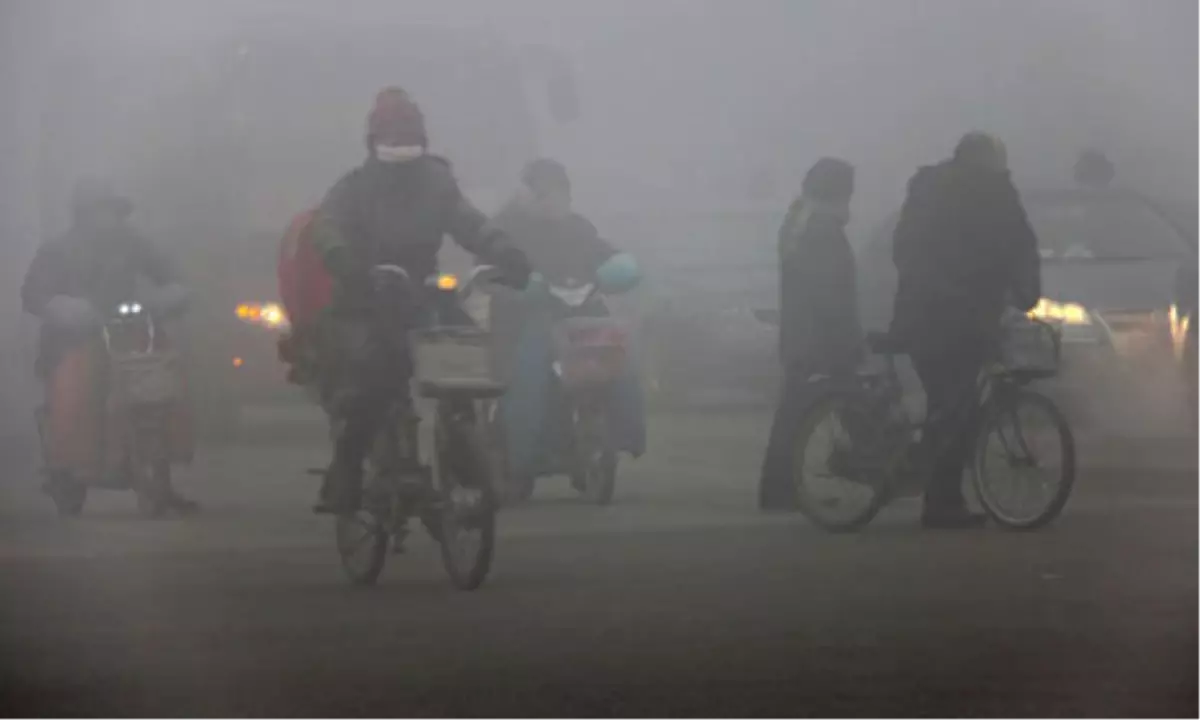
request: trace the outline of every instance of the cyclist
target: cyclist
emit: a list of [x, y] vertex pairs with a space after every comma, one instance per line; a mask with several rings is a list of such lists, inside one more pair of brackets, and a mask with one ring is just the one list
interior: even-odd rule
[[809, 380], [814, 374], [835, 375], [856, 365], [861, 351], [861, 332], [857, 310], [855, 259], [844, 229], [849, 220], [849, 206], [854, 187], [854, 168], [845, 161], [823, 157], [805, 174], [800, 198], [792, 204], [779, 233], [780, 285], [780, 354], [785, 370], [785, 384], [773, 424], [760, 479], [759, 504], [762, 510], [794, 510], [796, 501], [791, 478], [792, 441], [807, 405]]
[[1009, 303], [1024, 311], [1035, 306], [1040, 294], [1040, 260], [1035, 236], [1009, 173], [1003, 143], [987, 134], [972, 132], [960, 139], [952, 158], [934, 166], [921, 168], [909, 182], [908, 192], [894, 236], [893, 259], [899, 275], [890, 335], [908, 351], [927, 395], [926, 423], [918, 453], [918, 467], [929, 474], [922, 523], [930, 528], [965, 528], [983, 524], [984, 516], [968, 512], [960, 485], [979, 411], [975, 391], [979, 373], [993, 349], [1003, 311]]
[[312, 223], [313, 241], [334, 281], [332, 302], [320, 320], [321, 384], [323, 403], [338, 427], [332, 463], [317, 508], [318, 512], [347, 513], [359, 508], [364, 457], [390, 398], [408, 391], [408, 378], [385, 357], [372, 333], [369, 269], [378, 264], [400, 265], [417, 284], [435, 272], [443, 235], [450, 234], [464, 249], [501, 268], [511, 285], [524, 288], [530, 272], [526, 257], [463, 196], [446, 160], [428, 153], [424, 118], [416, 103], [402, 90], [391, 86], [379, 92], [367, 121], [366, 141], [368, 156], [363, 164], [342, 177], [327, 194]]

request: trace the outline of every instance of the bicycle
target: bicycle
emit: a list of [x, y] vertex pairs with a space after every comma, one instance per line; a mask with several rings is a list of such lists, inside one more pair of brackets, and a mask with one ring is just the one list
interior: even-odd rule
[[[921, 495], [925, 483], [914, 453], [921, 426], [910, 418], [902, 402], [903, 393], [895, 358], [903, 353], [885, 333], [867, 333], [868, 352], [885, 359], [883, 370], [861, 371], [846, 381], [820, 378], [824, 385], [800, 422], [793, 469], [798, 508], [811, 521], [829, 531], [852, 531], [867, 525], [892, 499]], [[1033, 530], [1053, 521], [1063, 510], [1075, 481], [1075, 450], [1073, 434], [1062, 412], [1048, 397], [1027, 387], [1031, 382], [1057, 374], [1062, 336], [1057, 328], [1040, 320], [1026, 319], [1018, 323], [1006, 322], [1002, 331], [999, 357], [982, 370], [977, 381], [978, 423], [967, 469], [983, 509], [994, 522], [1007, 529]], [[858, 502], [845, 502], [837, 495], [824, 496], [819, 492], [826, 484], [854, 489]], [[812, 445], [824, 427], [831, 427], [829, 448], [823, 450]], [[1049, 451], [1058, 447], [1058, 472], [1053, 472]], [[1026, 502], [1034, 489], [1034, 502]], [[1011, 477], [1004, 483], [1005, 469]], [[826, 473], [816, 472], [823, 465]]]
[[[479, 283], [492, 281], [499, 271], [483, 265], [475, 270], [461, 290], [456, 277], [443, 274], [427, 281], [430, 318], [419, 327], [382, 328], [398, 358], [407, 356], [413, 368], [413, 382], [420, 396], [434, 402], [432, 465], [422, 462], [418, 430], [419, 416], [408, 392], [396, 392], [366, 460], [362, 509], [358, 513], [339, 515], [336, 521], [336, 544], [346, 574], [354, 584], [375, 584], [383, 568], [389, 545], [395, 553], [402, 553], [410, 519], [417, 517], [440, 547], [443, 564], [456, 588], [474, 591], [488, 575], [494, 552], [497, 509], [478, 403], [501, 396], [505, 386], [495, 377], [489, 335], [472, 324], [458, 304]], [[417, 290], [404, 269], [388, 265], [375, 267], [371, 274], [384, 307], [394, 311], [383, 316], [409, 317], [410, 302]]]

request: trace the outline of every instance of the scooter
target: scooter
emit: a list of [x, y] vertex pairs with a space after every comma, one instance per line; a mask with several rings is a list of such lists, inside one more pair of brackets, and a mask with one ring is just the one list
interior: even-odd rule
[[[96, 376], [99, 388], [95, 422], [100, 423], [100, 437], [89, 462], [80, 462], [68, 470], [51, 461], [50, 418], [46, 408], [38, 410], [37, 425], [48, 475], [45, 487], [61, 516], [78, 516], [83, 510], [89, 489], [134, 490], [140, 514], [149, 517], [161, 516], [170, 507], [172, 411], [181, 394], [176, 353], [165, 347], [152, 314], [138, 301], [126, 301], [113, 307], [101, 330], [102, 345], [87, 343], [73, 350], [67, 361], [74, 363], [76, 371]], [[92, 421], [85, 417], [74, 419], [81, 423]]]
[[[608, 505], [613, 498], [618, 467], [618, 454], [610, 437], [608, 404], [611, 386], [624, 373], [628, 359], [629, 334], [624, 322], [599, 312], [588, 312], [599, 302], [597, 286], [593, 283], [547, 287], [554, 320], [552, 335], [554, 354], [552, 365], [554, 383], [546, 427], [566, 427], [560, 441], [553, 443], [541, 468], [523, 477], [508, 477], [506, 496], [516, 501], [531, 498], [538, 478], [565, 474], [574, 486], [591, 504]], [[494, 452], [504, 453], [503, 429], [494, 404], [488, 414]]]

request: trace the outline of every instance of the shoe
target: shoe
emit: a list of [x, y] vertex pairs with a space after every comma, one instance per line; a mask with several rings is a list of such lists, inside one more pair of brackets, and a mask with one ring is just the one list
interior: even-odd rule
[[947, 530], [972, 529], [983, 527], [987, 521], [987, 515], [969, 512], [965, 507], [956, 507], [952, 506], [947, 508], [932, 510], [926, 507], [921, 516], [921, 525], [927, 529], [943, 529]]
[[166, 508], [180, 515], [192, 515], [198, 512], [200, 508], [199, 504], [192, 500], [186, 498], [172, 490], [168, 492], [164, 502]]

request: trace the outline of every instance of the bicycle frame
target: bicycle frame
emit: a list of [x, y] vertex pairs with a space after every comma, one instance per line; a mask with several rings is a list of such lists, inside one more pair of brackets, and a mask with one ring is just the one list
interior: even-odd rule
[[[919, 423], [913, 420], [902, 403], [903, 391], [895, 360], [897, 352], [880, 352], [886, 364], [882, 374], [860, 378], [868, 405], [887, 414], [879, 427], [881, 447], [855, 453], [854, 471], [885, 472], [888, 485], [893, 484], [912, 448], [920, 442], [916, 434], [928, 426], [929, 416]], [[1017, 389], [1032, 381], [999, 365], [989, 365], [980, 371], [976, 384], [974, 417], [976, 421], [983, 416], [989, 406], [1007, 402]], [[1012, 414], [1012, 439], [1002, 427], [999, 431], [1001, 443], [1010, 462], [1026, 464], [1037, 463], [1021, 429], [1019, 416]]]

